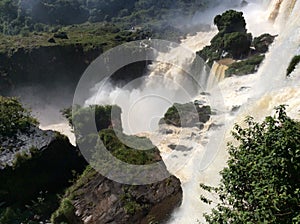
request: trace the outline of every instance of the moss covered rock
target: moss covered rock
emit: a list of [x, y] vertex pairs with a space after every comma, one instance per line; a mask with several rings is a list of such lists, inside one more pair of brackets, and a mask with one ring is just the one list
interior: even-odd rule
[[[176, 177], [172, 176], [162, 181], [153, 184], [133, 186], [123, 184], [110, 180], [89, 166], [73, 186], [68, 189], [66, 194], [62, 200], [59, 208], [52, 216], [51, 221], [55, 224], [65, 223], [76, 224], [82, 223], [97, 224], [116, 223], [120, 224], [135, 223], [140, 223], [147, 224], [151, 222], [162, 222], [167, 220], [175, 208], [179, 206], [182, 200], [182, 191], [180, 186], [180, 182]], [[148, 150], [137, 150], [127, 146], [119, 140], [114, 131], [110, 129], [99, 131], [99, 136], [107, 150], [111, 152], [113, 156], [127, 163], [139, 165], [150, 164], [161, 160], [158, 149], [147, 139], [134, 136], [124, 136], [132, 143], [141, 144], [145, 141], [152, 145], [152, 149]], [[162, 167], [167, 172], [166, 167]]]
[[207, 122], [210, 118], [211, 114], [211, 110], [210, 106], [206, 105], [199, 104], [196, 100], [195, 102], [192, 102], [184, 104], [175, 103], [173, 106], [168, 109], [163, 118], [162, 120], [161, 118], [160, 124], [164, 123], [178, 127], [196, 127], [200, 128], [203, 127], [203, 123]]

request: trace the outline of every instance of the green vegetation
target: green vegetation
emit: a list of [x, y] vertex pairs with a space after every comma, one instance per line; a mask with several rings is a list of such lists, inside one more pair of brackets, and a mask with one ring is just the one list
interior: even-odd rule
[[246, 28], [246, 23], [242, 12], [238, 12], [233, 10], [228, 10], [221, 15], [217, 15], [214, 20], [215, 25], [217, 26], [219, 31], [217, 35], [210, 41], [211, 45], [206, 47], [202, 50], [196, 53], [207, 62], [210, 67], [215, 60], [219, 60], [223, 57], [230, 57], [236, 59], [240, 59], [245, 57], [249, 54], [252, 41], [252, 36], [249, 32], [248, 34]]
[[34, 118], [32, 117], [29, 110], [24, 108], [17, 98], [13, 98], [5, 97], [0, 96], [0, 137], [10, 137], [18, 133], [19, 132], [23, 132], [27, 130], [32, 126], [36, 126], [39, 122]]
[[176, 103], [171, 107], [169, 108], [165, 114], [163, 119], [159, 122], [161, 123], [165, 122], [167, 124], [173, 125], [179, 127], [189, 127], [196, 126], [201, 122], [206, 123], [209, 119], [211, 114], [211, 110], [210, 106], [200, 106], [195, 102], [189, 102], [191, 103], [182, 104]]
[[29, 203], [25, 206], [21, 206], [17, 205], [3, 208], [0, 208], [0, 224], [18, 224], [22, 223], [29, 224], [37, 224], [41, 223], [40, 220], [45, 220], [49, 218], [51, 214], [59, 205], [59, 199], [57, 195], [43, 193], [41, 192], [39, 197]]
[[51, 219], [51, 223], [68, 223], [68, 220], [72, 220], [72, 218], [74, 214], [74, 209], [75, 209], [72, 203], [68, 198], [63, 198], [61, 202], [59, 208], [52, 214]]
[[251, 74], [257, 71], [259, 66], [264, 59], [266, 57], [263, 55], [254, 55], [242, 61], [234, 62], [233, 64], [229, 65], [229, 67], [225, 72], [226, 76], [239, 75], [244, 75]]
[[113, 0], [108, 1], [104, 0], [31, 0], [27, 1], [11, 0], [2, 0], [0, 3], [0, 33], [12, 35], [18, 34], [22, 34], [26, 36], [29, 32], [36, 31], [45, 31], [47, 32], [56, 26], [63, 25], [79, 24], [87, 22], [110, 22], [123, 24], [128, 30], [133, 26], [144, 24], [153, 24], [157, 23], [161, 20], [167, 21], [178, 16], [193, 16], [195, 12], [208, 7], [210, 1], [206, 0], [202, 1], [192, 0], [187, 1], [183, 0], [173, 1], [175, 0], [128, 0], [125, 5], [123, 1]]
[[[122, 29], [121, 27], [110, 23], [86, 23], [84, 24], [74, 25], [62, 27], [58, 29], [55, 29], [51, 32], [31, 32], [26, 36], [19, 35], [9, 36], [0, 34], [0, 53], [4, 53], [11, 55], [16, 52], [21, 48], [28, 50], [35, 48], [56, 46], [60, 46], [81, 45], [87, 51], [93, 49], [100, 49], [104, 51], [116, 46], [125, 42], [136, 40], [144, 39], [152, 35], [153, 30], [144, 28], [134, 32], [127, 30]], [[68, 39], [56, 38], [53, 36], [62, 32], [67, 33]], [[56, 42], [48, 42], [52, 38]]]
[[217, 15], [214, 19], [214, 23], [217, 27], [220, 33], [224, 34], [227, 33], [233, 33], [235, 32], [246, 33], [246, 22], [243, 16], [243, 13], [232, 10], [228, 10], [221, 15]]
[[122, 196], [121, 195], [121, 200], [124, 205], [124, 210], [125, 208], [126, 213], [130, 214], [134, 214], [135, 213], [143, 210], [144, 205], [142, 203], [140, 204], [136, 201], [134, 197], [131, 193], [130, 188], [133, 188], [131, 187], [125, 187], [123, 188], [124, 192]]
[[289, 76], [295, 69], [298, 64], [299, 64], [300, 60], [300, 55], [296, 55], [298, 56], [294, 56], [289, 65], [287, 69], [287, 76]]
[[[114, 157], [124, 162], [131, 164], [139, 165], [143, 165], [150, 164], [156, 162], [159, 157], [159, 153], [158, 149], [154, 146], [150, 140], [144, 137], [130, 136], [126, 135], [122, 133], [118, 133], [118, 137], [113, 129], [106, 129], [99, 132], [99, 136], [105, 147]], [[132, 148], [124, 144], [120, 139], [121, 139], [125, 142], [130, 142]], [[146, 149], [146, 148], [150, 150], [137, 150], [140, 149]]]
[[[238, 224], [243, 223], [300, 223], [300, 180], [299, 176], [300, 164], [300, 123], [287, 116], [284, 106], [279, 106], [276, 111], [276, 115], [272, 117], [268, 117], [261, 123], [257, 123], [250, 116], [246, 120], [247, 127], [243, 128], [238, 125], [235, 126], [233, 136], [238, 143], [237, 145], [229, 144], [229, 154], [228, 167], [224, 168], [221, 174], [221, 184], [216, 188], [211, 187], [201, 184], [201, 187], [208, 191], [217, 195], [219, 199], [216, 206], [210, 214], [205, 215], [206, 220], [210, 223]], [[201, 196], [202, 200], [209, 204], [214, 202], [209, 199]]]
[[[81, 134], [85, 136], [91, 134], [104, 129], [112, 128], [112, 127], [116, 130], [122, 131], [121, 118], [121, 108], [115, 105], [111, 106], [112, 105], [104, 105], [106, 106], [98, 105], [91, 105], [88, 107], [79, 107], [75, 108], [72, 115], [72, 110], [73, 109], [69, 108], [62, 110], [62, 114], [68, 119], [70, 126], [74, 128], [74, 123], [76, 124], [75, 126], [76, 130], [76, 134], [80, 135]], [[92, 127], [96, 125], [96, 129]], [[94, 118], [95, 120], [91, 119]]]

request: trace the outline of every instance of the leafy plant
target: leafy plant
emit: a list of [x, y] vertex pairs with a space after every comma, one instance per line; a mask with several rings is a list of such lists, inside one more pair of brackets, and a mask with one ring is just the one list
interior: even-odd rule
[[[262, 123], [255, 122], [253, 118], [249, 117], [246, 120], [247, 127], [243, 128], [236, 124], [232, 135], [239, 144], [235, 145], [231, 142], [228, 146], [229, 157], [228, 166], [221, 171], [221, 184], [216, 188], [200, 184], [203, 189], [217, 195], [219, 199], [211, 214], [206, 214], [205, 217], [208, 223], [224, 223], [228, 224], [251, 223], [299, 223], [300, 219], [300, 180], [299, 176], [300, 164], [300, 123], [288, 117], [285, 110], [285, 106], [280, 106], [276, 108], [276, 115], [272, 117], [266, 117]], [[202, 202], [212, 204], [214, 201], [201, 195]]]
[[29, 126], [34, 126], [38, 125], [38, 121], [30, 115], [30, 110], [24, 108], [17, 98], [13, 98], [5, 97], [0, 96], [0, 137], [11, 136], [15, 135], [16, 133], [20, 131], [21, 132], [25, 131], [31, 127]]

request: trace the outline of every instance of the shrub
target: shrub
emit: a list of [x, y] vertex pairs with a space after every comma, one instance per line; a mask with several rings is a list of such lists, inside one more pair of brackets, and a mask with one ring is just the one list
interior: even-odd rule
[[264, 59], [266, 57], [263, 55], [255, 55], [243, 61], [235, 62], [229, 66], [225, 73], [227, 77], [233, 75], [244, 75], [251, 74], [257, 71], [259, 66]]
[[52, 214], [51, 219], [51, 223], [69, 223], [69, 219], [70, 220], [74, 219], [72, 218], [74, 214], [74, 209], [75, 209], [70, 199], [66, 198], [62, 199], [60, 206], [55, 212], [55, 213]]
[[214, 23], [217, 27], [220, 32], [224, 33], [239, 32], [246, 33], [246, 24], [245, 20], [243, 16], [243, 12], [238, 12], [234, 10], [228, 10], [221, 15], [217, 15], [214, 19]]
[[[210, 192], [217, 194], [219, 199], [211, 214], [205, 216], [208, 223], [224, 223], [228, 224], [251, 223], [299, 223], [300, 219], [300, 206], [299, 202], [300, 194], [300, 179], [299, 175], [300, 165], [300, 123], [287, 116], [284, 105], [276, 108], [276, 115], [273, 117], [266, 117], [262, 123], [257, 123], [250, 117], [245, 120], [247, 125], [244, 129], [238, 125], [234, 126], [233, 136], [237, 142], [237, 144], [230, 143], [228, 147], [229, 159], [227, 163], [228, 167], [224, 168], [221, 172], [221, 181], [219, 187], [215, 188], [201, 184], [202, 188]], [[213, 201], [201, 195], [201, 200], [207, 203], [212, 203]]]
[[30, 115], [30, 110], [24, 108], [17, 98], [13, 98], [5, 97], [0, 96], [0, 137], [9, 137], [14, 135], [18, 132], [20, 131], [22, 132], [28, 130], [31, 126], [35, 126], [38, 125], [38, 121]]

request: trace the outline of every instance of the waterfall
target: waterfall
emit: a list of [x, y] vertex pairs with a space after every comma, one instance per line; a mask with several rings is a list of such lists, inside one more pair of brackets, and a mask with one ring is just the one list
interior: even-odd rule
[[220, 82], [224, 80], [226, 70], [230, 67], [228, 66], [234, 62], [234, 60], [230, 58], [226, 58], [218, 61], [216, 61], [214, 62], [212, 67], [210, 73], [207, 84], [207, 90], [209, 90], [211, 89]]
[[[245, 76], [224, 78], [227, 65], [224, 61], [215, 62], [210, 73], [208, 86], [215, 86], [221, 91], [224, 104], [222, 108], [215, 108], [218, 112], [201, 131], [193, 128], [185, 128], [181, 129], [169, 126], [173, 134], [165, 135], [155, 132], [157, 128], [155, 124], [173, 102], [184, 102], [192, 99], [181, 96], [180, 88], [174, 85], [174, 81], [189, 90], [191, 83], [185, 77], [186, 73], [195, 57], [194, 53], [190, 51], [182, 51], [182, 48], [174, 48], [158, 55], [158, 60], [149, 67], [149, 74], [140, 80], [142, 84], [135, 88], [121, 88], [108, 84], [103, 92], [99, 95], [94, 93], [86, 103], [91, 104], [95, 103], [104, 104], [118, 104], [123, 110], [122, 120], [124, 121], [124, 129], [131, 133], [149, 132], [146, 134], [160, 150], [167, 167], [171, 172], [181, 179], [183, 191], [183, 203], [173, 214], [169, 224], [186, 224], [197, 223], [197, 220], [204, 222], [202, 213], [209, 212], [212, 207], [199, 201], [200, 195], [204, 193], [199, 187], [199, 183], [204, 183], [212, 185], [218, 185], [220, 179], [219, 172], [226, 164], [227, 155], [226, 150], [226, 143], [231, 140], [230, 133], [233, 122], [241, 122], [247, 114], [261, 119], [266, 115], [270, 114], [274, 106], [284, 103], [289, 104], [288, 112], [298, 118], [300, 102], [300, 88], [298, 88], [300, 70], [299, 66], [289, 80], [285, 76], [287, 67], [292, 57], [299, 52], [300, 38], [300, 22], [298, 18], [300, 9], [300, 1], [288, 0], [273, 0], [259, 1], [252, 0], [247, 7], [243, 9], [247, 23], [247, 29], [256, 36], [266, 32], [279, 35], [267, 54], [265, 60], [257, 73]], [[180, 45], [190, 48], [195, 52], [208, 43], [216, 31], [198, 33], [196, 36], [188, 36]], [[170, 153], [169, 144], [180, 144], [193, 149], [186, 155], [179, 155], [175, 161], [169, 158]], [[193, 98], [211, 103], [209, 98], [202, 95], [197, 95], [197, 91], [192, 91]], [[175, 67], [158, 61], [167, 59], [180, 66]], [[151, 94], [157, 94], [168, 101], [153, 98], [145, 100]], [[230, 110], [235, 106], [242, 107], [237, 115]], [[208, 88], [213, 96], [216, 88]], [[207, 79], [206, 74], [197, 78]], [[135, 127], [129, 127], [128, 122], [135, 125]], [[215, 126], [219, 128], [211, 128]]]
[[[245, 117], [249, 115], [254, 116], [255, 119], [262, 120], [266, 115], [271, 115], [274, 107], [284, 103], [290, 106], [287, 109], [288, 114], [296, 119], [300, 117], [300, 90], [299, 85], [300, 77], [300, 66], [297, 67], [291, 78], [286, 79], [286, 69], [292, 57], [299, 52], [300, 40], [300, 23], [299, 18], [300, 1], [289, 1], [287, 0], [282, 2], [276, 19], [273, 23], [269, 23], [268, 19], [278, 1], [270, 1], [266, 10], [267, 14], [262, 10], [262, 15], [256, 15], [257, 20], [246, 20], [251, 23], [247, 26], [256, 28], [253, 24], [260, 22], [262, 17], [266, 20], [263, 24], [270, 27], [264, 27], [268, 30], [271, 30], [280, 34], [270, 49], [262, 66], [256, 74], [249, 75], [242, 77], [233, 77], [227, 78], [217, 84], [222, 92], [225, 105], [228, 109], [225, 111], [225, 123], [223, 127], [227, 133], [223, 136], [219, 135], [216, 131], [207, 130], [209, 142], [213, 141], [223, 141], [220, 145], [218, 153], [208, 168], [204, 170], [199, 170], [199, 164], [203, 156], [203, 150], [213, 150], [214, 145], [207, 145], [206, 148], [199, 147], [198, 151], [194, 156], [194, 160], [190, 164], [185, 167], [184, 171], [177, 173], [182, 181], [183, 179], [184, 200], [182, 205], [179, 210], [174, 213], [170, 224], [179, 224], [205, 222], [202, 214], [210, 211], [213, 206], [202, 203], [199, 199], [199, 195], [208, 193], [200, 189], [199, 183], [204, 183], [215, 186], [219, 183], [219, 172], [226, 164], [227, 155], [226, 150], [226, 143], [231, 140], [230, 130], [232, 130], [233, 122], [241, 124]], [[229, 110], [234, 106], [241, 106], [240, 113], [232, 115]], [[212, 73], [220, 74], [219, 64], [215, 64], [212, 69]], [[251, 17], [251, 12], [244, 17]], [[261, 29], [255, 31], [260, 33]], [[218, 118], [214, 117], [212, 122]], [[189, 172], [194, 173], [187, 176]], [[256, 12], [261, 10], [255, 10]]]

